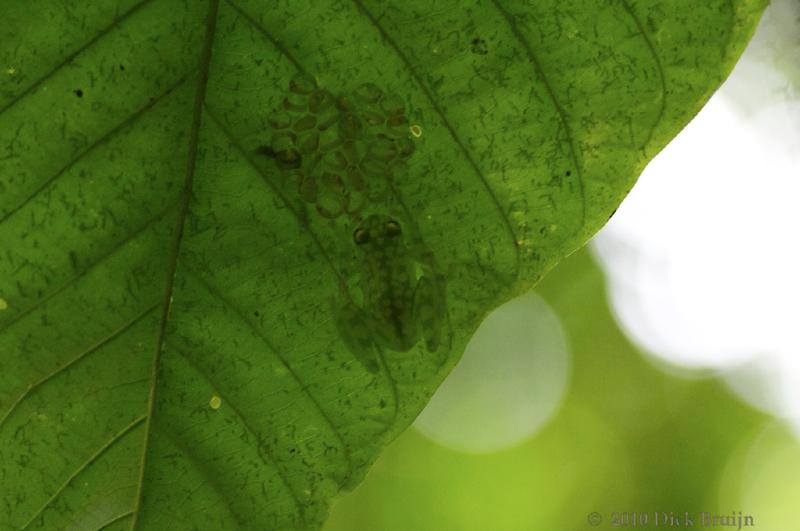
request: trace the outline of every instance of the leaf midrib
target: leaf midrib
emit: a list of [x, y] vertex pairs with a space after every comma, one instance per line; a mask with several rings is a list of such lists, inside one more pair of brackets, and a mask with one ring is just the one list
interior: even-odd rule
[[152, 434], [153, 416], [160, 363], [173, 293], [175, 276], [185, 221], [188, 211], [194, 177], [200, 132], [214, 39], [215, 37], [219, 0], [209, 0], [205, 36], [199, 62], [198, 75], [187, 159], [187, 167], [173, 242], [171, 247], [162, 305], [162, 315], [151, 367], [151, 383], [146, 412], [145, 434], [143, 440], [138, 483], [131, 531], [137, 530], [141, 514], [141, 506], [147, 463], [147, 452]]

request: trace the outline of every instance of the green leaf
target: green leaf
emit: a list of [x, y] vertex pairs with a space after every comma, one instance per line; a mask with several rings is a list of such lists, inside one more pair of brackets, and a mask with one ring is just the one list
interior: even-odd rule
[[[542, 1], [529, 3], [311, 2], [287, 6], [257, 1], [106, 0], [94, 2], [5, 0], [0, 11], [0, 466], [0, 529], [317, 529], [333, 496], [356, 485], [384, 445], [409, 425], [458, 358], [481, 319], [490, 309], [526, 289], [603, 225], [645, 165], [694, 114], [726, 76], [752, 32], [766, 0]], [[353, 234], [370, 214], [392, 217], [404, 237], [357, 247]], [[319, 147], [304, 128], [320, 130]], [[382, 302], [400, 303], [382, 317]], [[327, 93], [339, 103], [325, 109]], [[348, 168], [333, 171], [339, 156]], [[286, 136], [285, 125], [304, 132]]]

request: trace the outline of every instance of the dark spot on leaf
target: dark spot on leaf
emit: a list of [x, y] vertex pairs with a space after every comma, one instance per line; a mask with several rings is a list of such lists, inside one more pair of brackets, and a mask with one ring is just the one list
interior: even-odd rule
[[478, 38], [474, 38], [471, 42], [471, 50], [473, 54], [484, 55], [488, 54], [488, 48], [485, 40]]
[[83, 96], [83, 91], [80, 89], [78, 89], [74, 91], [74, 93], [77, 97], [82, 98]]
[[124, 71], [125, 70], [125, 66], [121, 64], [119, 66], [120, 71]]
[[616, 212], [617, 210], [617, 208], [615, 208], [611, 213], [608, 218], [610, 220]]
[[274, 150], [269, 146], [267, 145], [262, 145], [257, 148], [256, 153], [262, 155], [268, 156], [269, 157], [273, 157], [275, 154]]
[[571, 171], [568, 170], [566, 173], [566, 176], [571, 176]]
[[260, 315], [261, 314], [257, 311], [255, 311], [253, 312], [254, 316], [259, 317]]

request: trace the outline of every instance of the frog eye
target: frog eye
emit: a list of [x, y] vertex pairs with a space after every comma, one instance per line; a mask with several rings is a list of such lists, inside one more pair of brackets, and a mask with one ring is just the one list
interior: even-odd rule
[[354, 231], [353, 236], [354, 241], [357, 245], [361, 245], [368, 242], [370, 238], [369, 230], [363, 228], [359, 228]]
[[401, 227], [399, 223], [393, 220], [388, 220], [385, 225], [385, 230], [388, 237], [394, 237], [400, 235], [402, 231]]

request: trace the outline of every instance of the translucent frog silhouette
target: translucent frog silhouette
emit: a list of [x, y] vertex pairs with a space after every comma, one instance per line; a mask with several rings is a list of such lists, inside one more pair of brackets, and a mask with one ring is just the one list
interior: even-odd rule
[[353, 233], [353, 240], [361, 259], [362, 271], [360, 287], [363, 294], [363, 306], [358, 306], [348, 295], [338, 311], [336, 322], [342, 338], [349, 349], [368, 371], [374, 373], [379, 370], [379, 354], [385, 349], [406, 353], [422, 339], [428, 352], [435, 352], [439, 347], [446, 308], [444, 279], [435, 272], [431, 253], [425, 247], [409, 245], [405, 240], [400, 222], [386, 215], [372, 214], [362, 221]]

